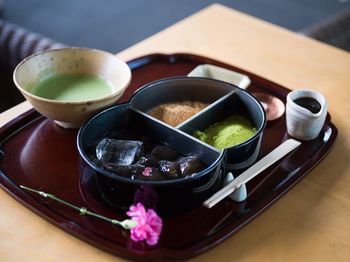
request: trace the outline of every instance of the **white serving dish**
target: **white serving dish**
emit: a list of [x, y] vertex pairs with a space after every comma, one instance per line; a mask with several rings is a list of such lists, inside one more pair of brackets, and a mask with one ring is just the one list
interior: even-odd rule
[[190, 72], [187, 76], [194, 77], [204, 77], [211, 78], [227, 82], [235, 85], [243, 89], [245, 89], [250, 85], [251, 81], [249, 77], [231, 70], [209, 64], [201, 64], [203, 65], [199, 65]]

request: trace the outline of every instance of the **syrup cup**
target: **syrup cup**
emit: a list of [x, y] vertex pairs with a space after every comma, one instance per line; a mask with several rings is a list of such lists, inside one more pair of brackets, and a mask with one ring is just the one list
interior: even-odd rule
[[[317, 92], [309, 90], [296, 90], [291, 92], [287, 95], [286, 118], [287, 130], [288, 134], [295, 138], [302, 140], [312, 140], [316, 138], [320, 133], [324, 124], [327, 114], [327, 109], [328, 105], [326, 100], [324, 96]], [[295, 100], [304, 97], [315, 99], [321, 106], [320, 110], [318, 112], [314, 113], [307, 109], [295, 103]]]

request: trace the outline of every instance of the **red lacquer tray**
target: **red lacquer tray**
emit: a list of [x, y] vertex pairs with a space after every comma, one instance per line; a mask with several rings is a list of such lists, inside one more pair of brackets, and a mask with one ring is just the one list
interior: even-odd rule
[[[0, 147], [2, 151], [0, 157], [0, 186], [14, 198], [43, 218], [64, 230], [100, 248], [119, 256], [134, 259], [157, 259], [161, 258], [182, 259], [193, 257], [213, 247], [232, 235], [276, 201], [315, 167], [328, 153], [337, 136], [337, 130], [328, 116], [322, 132], [318, 138], [309, 142], [303, 142], [300, 147], [247, 184], [248, 198], [245, 202], [236, 203], [226, 199], [210, 210], [200, 206], [191, 212], [163, 218], [164, 224], [162, 235], [157, 246], [150, 247], [143, 243], [136, 243], [130, 240], [129, 232], [91, 217], [81, 216], [77, 212], [59, 204], [24, 191], [19, 188], [20, 184], [51, 193], [79, 206], [84, 206], [93, 211], [106, 216], [118, 219], [125, 219], [126, 215], [120, 211], [114, 210], [102, 202], [97, 192], [93, 177], [84, 171], [85, 166], [79, 156], [76, 145], [77, 131], [62, 129], [33, 110], [31, 110], [16, 118], [0, 129]], [[238, 68], [207, 58], [186, 54], [177, 54], [171, 55], [153, 54], [130, 61], [129, 65], [133, 71], [133, 78], [130, 86], [119, 102], [125, 102], [136, 89], [151, 81], [170, 76], [186, 75], [199, 64], [213, 64], [248, 75], [253, 83], [248, 87], [248, 91], [256, 91], [272, 94], [284, 101], [289, 90], [276, 84]], [[260, 157], [265, 155], [288, 137], [284, 117], [268, 123], [264, 135]]]

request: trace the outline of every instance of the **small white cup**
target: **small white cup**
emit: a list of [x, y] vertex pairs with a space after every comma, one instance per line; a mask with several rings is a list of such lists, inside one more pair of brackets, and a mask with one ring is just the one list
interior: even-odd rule
[[[289, 135], [298, 139], [303, 140], [311, 140], [316, 138], [319, 134], [324, 124], [327, 114], [327, 109], [328, 105], [325, 97], [321, 94], [317, 92], [309, 90], [296, 90], [291, 92], [287, 95], [286, 114], [287, 131]], [[320, 103], [321, 107], [317, 113], [313, 113], [309, 110], [295, 103], [294, 100], [304, 97], [312, 98], [316, 100]]]

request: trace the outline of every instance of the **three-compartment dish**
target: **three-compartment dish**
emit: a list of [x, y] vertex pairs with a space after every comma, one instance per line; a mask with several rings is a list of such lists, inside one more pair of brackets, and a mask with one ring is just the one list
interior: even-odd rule
[[[147, 85], [137, 91], [128, 103], [112, 107], [98, 114], [81, 127], [77, 138], [79, 151], [82, 157], [95, 172], [96, 182], [103, 198], [110, 204], [122, 208], [126, 208], [137, 199], [143, 203], [164, 213], [187, 210], [197, 206], [203, 201], [222, 187], [223, 177], [227, 169], [240, 169], [245, 168], [254, 163], [258, 156], [266, 120], [264, 110], [260, 103], [246, 91], [228, 83], [212, 79], [191, 77], [178, 77], [158, 80]], [[196, 130], [202, 130], [228, 118], [233, 116], [245, 117], [254, 127], [255, 133], [237, 145], [233, 145], [221, 150], [205, 143], [193, 136]], [[149, 114], [151, 110], [159, 105], [176, 102], [180, 104], [188, 100], [208, 104], [205, 108], [175, 127], [161, 121]], [[120, 151], [124, 150], [125, 142], [133, 144], [131, 158], [125, 163], [126, 151], [120, 157]], [[144, 144], [144, 155], [139, 155], [137, 151], [140, 144]], [[159, 152], [159, 149], [178, 152], [174, 157], [168, 152]], [[231, 136], [239, 135], [232, 132]]]

